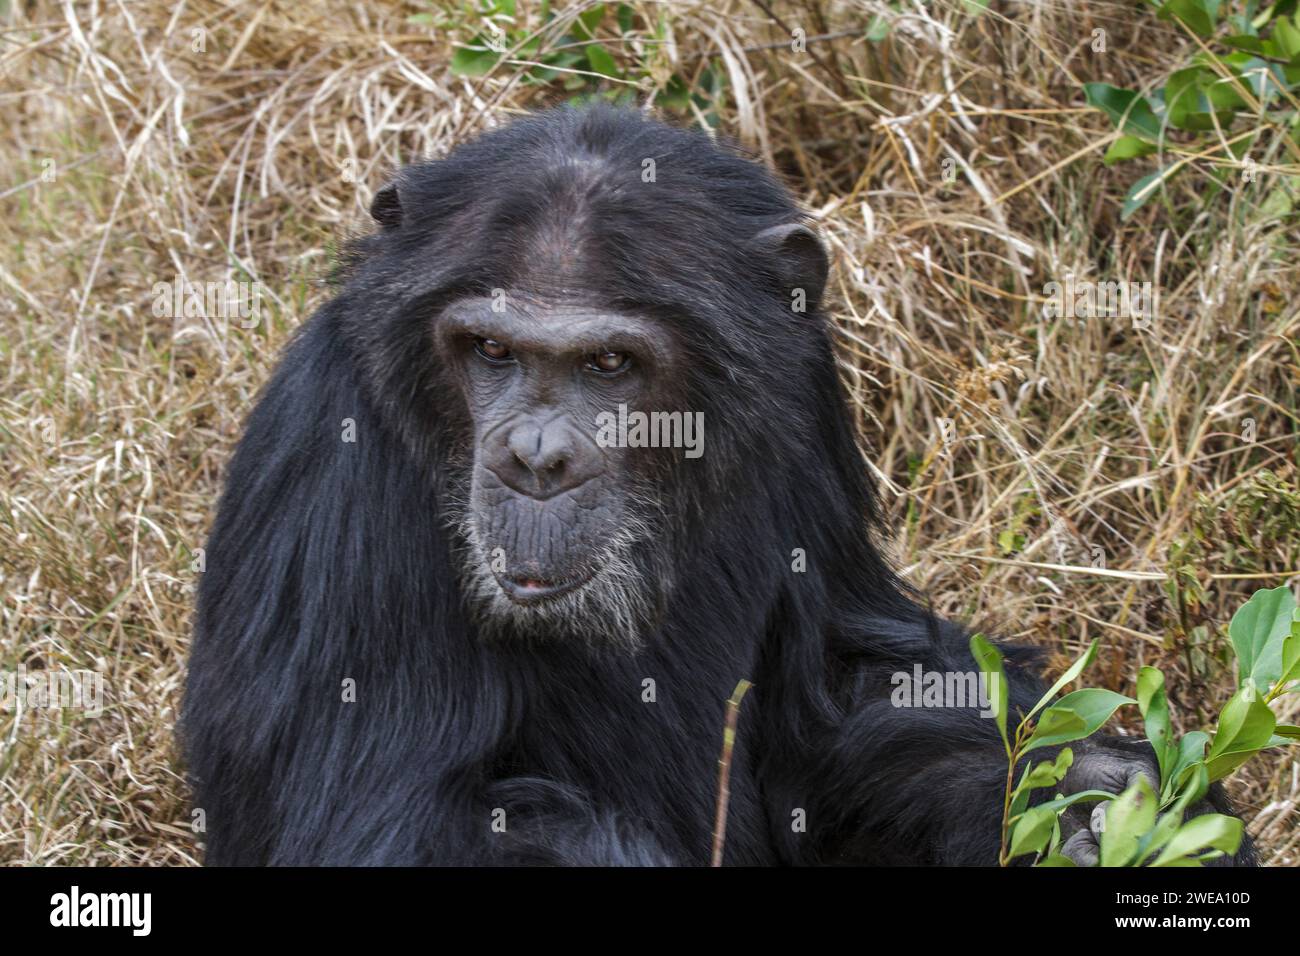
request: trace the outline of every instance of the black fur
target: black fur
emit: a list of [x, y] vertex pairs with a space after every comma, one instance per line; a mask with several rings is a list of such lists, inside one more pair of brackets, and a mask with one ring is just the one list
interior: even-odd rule
[[[896, 709], [889, 701], [893, 671], [972, 671], [965, 632], [929, 617], [900, 584], [874, 545], [876, 506], [838, 379], [829, 326], [811, 300], [807, 314], [791, 312], [782, 265], [756, 254], [745, 239], [802, 217], [783, 187], [740, 153], [629, 113], [600, 108], [551, 112], [484, 136], [444, 160], [407, 168], [376, 205], [383, 229], [356, 244], [337, 295], [304, 326], [257, 404], [233, 461], [207, 551], [182, 729], [211, 864], [707, 863], [711, 845], [725, 700], [741, 678], [750, 678], [732, 770], [725, 861], [731, 863], [995, 864], [1006, 759], [994, 723], [971, 709]], [[428, 343], [430, 321], [449, 296], [541, 281], [527, 270], [538, 237], [560, 220], [607, 301], [665, 321], [693, 359], [686, 408], [704, 411], [708, 438], [703, 459], [678, 463], [664, 485], [669, 584], [656, 627], [636, 653], [539, 638], [525, 643], [481, 640], [457, 590], [457, 543], [444, 506], [463, 468], [466, 408], [435, 366]], [[1033, 705], [1041, 688], [1012, 652], [1012, 711]], [[357, 702], [342, 702], [342, 681], [356, 680]], [[643, 679], [656, 681], [657, 702], [642, 702]], [[656, 160], [656, 182], [641, 181], [644, 158]], [[355, 421], [356, 443], [340, 441], [344, 419]], [[806, 572], [791, 571], [794, 548], [807, 553]], [[495, 808], [505, 810], [506, 833], [492, 831]], [[807, 833], [791, 828], [795, 811], [806, 813]]]

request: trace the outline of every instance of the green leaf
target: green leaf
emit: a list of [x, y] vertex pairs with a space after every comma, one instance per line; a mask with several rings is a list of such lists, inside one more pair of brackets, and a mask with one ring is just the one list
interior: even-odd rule
[[1076, 679], [1079, 675], [1095, 658], [1097, 650], [1097, 641], [1093, 640], [1083, 654], [1073, 663], [1041, 698], [1035, 705], [1027, 716], [1030, 718], [1051, 701], [1062, 688]]
[[1100, 866], [1105, 867], [1125, 866], [1133, 862], [1138, 850], [1140, 840], [1155, 824], [1158, 802], [1155, 794], [1145, 776], [1139, 776], [1134, 784], [1127, 789], [1105, 808], [1105, 821], [1100, 842]]
[[628, 3], [620, 3], [616, 12], [616, 17], [621, 34], [626, 35], [632, 32], [635, 24], [635, 10]]
[[1009, 756], [1011, 750], [1007, 732], [1007, 712], [1008, 690], [1004, 672], [1002, 653], [982, 634], [977, 633], [970, 637], [970, 646], [971, 652], [985, 678], [989, 688], [990, 705], [994, 708], [994, 718]]
[[887, 37], [891, 29], [891, 25], [890, 21], [879, 15], [875, 15], [869, 23], [866, 33], [866, 39], [870, 42], [881, 42]]
[[1196, 66], [1171, 73], [1163, 89], [1163, 96], [1170, 125], [1182, 129], [1190, 129], [1188, 117], [1202, 112], [1200, 90], [1198, 82], [1202, 74], [1207, 68]]
[[1283, 638], [1281, 655], [1282, 661], [1281, 669], [1282, 673], [1274, 687], [1274, 693], [1279, 688], [1296, 679], [1300, 679], [1300, 608], [1293, 612], [1288, 635]]
[[1187, 786], [1183, 789], [1168, 811], [1160, 816], [1154, 828], [1140, 840], [1135, 859], [1136, 865], [1141, 865], [1170, 840], [1181, 824], [1187, 807], [1196, 802], [1204, 795], [1209, 785], [1208, 776], [1204, 763], [1197, 763], [1192, 766]]
[[1182, 822], [1183, 816], [1181, 809], [1160, 814], [1154, 827], [1140, 838], [1133, 859], [1134, 865], [1140, 866], [1162, 847], [1167, 844], [1178, 830]]
[[1266, 105], [1278, 97], [1280, 88], [1286, 88], [1292, 83], [1288, 72], [1291, 68], [1278, 64], [1270, 63], [1256, 56], [1249, 56], [1244, 53], [1232, 53], [1221, 58], [1221, 62], [1229, 66], [1254, 95]]
[[1031, 852], [1041, 852], [1050, 839], [1059, 813], [1076, 802], [1112, 800], [1114, 795], [1103, 791], [1089, 790], [1050, 800], [1032, 807], [1018, 815], [1012, 815], [1010, 819], [1011, 837], [1008, 853], [1008, 859]]
[[1197, 761], [1189, 765], [1184, 783], [1178, 790], [1178, 797], [1171, 807], [1174, 812], [1181, 814], [1190, 806], [1198, 803], [1208, 790], [1209, 786], [1209, 778], [1206, 766], [1203, 762]]
[[1060, 816], [1059, 813], [1053, 823], [1052, 834], [1048, 844], [1045, 850], [1040, 856], [1049, 856], [1057, 854], [1060, 849], [1062, 841], [1062, 836], [1060, 822]]
[[580, 38], [593, 40], [596, 28], [604, 18], [607, 6], [603, 3], [599, 3], [578, 15], [575, 32]]
[[1179, 743], [1176, 760], [1162, 789], [1166, 801], [1182, 790], [1189, 777], [1197, 766], [1203, 766], [1204, 755], [1210, 739], [1209, 735], [1202, 731], [1192, 731], [1185, 735]]
[[[1029, 740], [1030, 746], [1041, 734], [1048, 742], [1039, 746], [1048, 745], [1059, 737], [1063, 740], [1076, 740], [1087, 736], [1086, 723], [1082, 716], [1072, 711], [1053, 707], [1045, 711]], [[1026, 746], [1025, 753], [1033, 747]]]
[[1028, 765], [1022, 774], [1019, 782], [1014, 790], [1007, 815], [1007, 820], [1014, 820], [1026, 811], [1031, 794], [1031, 789], [1027, 784], [1031, 769]]
[[1141, 178], [1131, 187], [1121, 210], [1121, 219], [1126, 220], [1158, 192], [1164, 180], [1178, 170], [1173, 166], [1162, 169]]
[[1073, 692], [1043, 712], [1023, 752], [1027, 753], [1040, 747], [1064, 743], [1090, 736], [1104, 724], [1119, 706], [1136, 702], [1132, 698], [1107, 690], [1095, 688], [1088, 688]]
[[1054, 854], [1046, 857], [1036, 865], [1040, 867], [1077, 867], [1077, 864], [1069, 858], [1059, 854]]
[[1221, 42], [1228, 47], [1256, 54], [1262, 54], [1266, 52], [1263, 42], [1258, 37], [1247, 34], [1239, 34], [1225, 38]]
[[1252, 678], [1258, 687], [1270, 688], [1282, 674], [1282, 641], [1290, 635], [1293, 615], [1297, 608], [1296, 600], [1287, 587], [1257, 590], [1252, 596], [1234, 615], [1229, 625], [1229, 636], [1238, 660], [1240, 679]]
[[1102, 83], [1088, 83], [1083, 86], [1088, 104], [1105, 112], [1120, 132], [1156, 142], [1160, 137], [1160, 123], [1146, 98], [1133, 91]]
[[691, 101], [689, 90], [685, 83], [680, 76], [675, 74], [669, 80], [664, 89], [655, 96], [656, 105], [669, 110], [684, 110], [689, 108]]
[[1032, 790], [1054, 785], [1063, 779], [1073, 761], [1073, 754], [1070, 748], [1066, 747], [1061, 749], [1054, 761], [1041, 761], [1031, 766], [1026, 767], [1012, 795], [1008, 819], [1013, 821], [1026, 811]]
[[1279, 17], [1275, 23], [1271, 36], [1276, 48], [1284, 58], [1291, 59], [1300, 54], [1300, 31], [1285, 19]]
[[1300, 726], [1281, 724], [1274, 727], [1274, 733], [1279, 736], [1290, 739], [1300, 740]]
[[1280, 186], [1272, 189], [1258, 207], [1258, 217], [1261, 222], [1285, 218], [1290, 215], [1293, 209], [1293, 203], [1290, 193], [1285, 187]]
[[1073, 754], [1071, 749], [1067, 747], [1061, 750], [1054, 761], [1039, 761], [1028, 773], [1023, 784], [1027, 789], [1037, 789], [1053, 785], [1063, 779], [1073, 762]]
[[1057, 814], [1054, 810], [1040, 805], [1028, 809], [1012, 827], [1008, 858], [1013, 858], [1029, 853], [1040, 853], [1047, 845], [1051, 837]]
[[[488, 49], [475, 49], [467, 46], [456, 49], [452, 57], [450, 66], [453, 74], [465, 76], [481, 76], [489, 72], [497, 64], [500, 54]], [[486, 45], [486, 39], [480, 38], [475, 41], [476, 45], [480, 44]]]
[[1161, 781], [1166, 781], [1174, 755], [1170, 746], [1171, 734], [1168, 706], [1162, 672], [1153, 667], [1145, 666], [1140, 670], [1137, 682], [1137, 695], [1138, 705], [1145, 722], [1145, 733], [1157, 756]]
[[617, 77], [621, 75], [617, 65], [611, 54], [601, 45], [592, 42], [586, 49], [586, 54], [588, 62], [594, 71], [610, 77]]
[[1202, 38], [1208, 37], [1213, 33], [1219, 4], [1218, 0], [1166, 0], [1157, 14], [1160, 19], [1171, 21], [1176, 19], [1182, 21], [1193, 31]]
[[1185, 865], [1191, 855], [1205, 849], [1212, 849], [1228, 855], [1235, 854], [1241, 843], [1243, 832], [1243, 821], [1235, 817], [1218, 814], [1205, 814], [1193, 818], [1183, 825], [1168, 843], [1152, 865], [1158, 867], [1174, 865]]
[[[1058, 812], [1080, 802], [1089, 802], [1110, 801], [1116, 799], [1115, 794], [1099, 790], [1086, 790], [1073, 793], [1068, 796], [1058, 797], [1037, 805], [1032, 809], [1051, 809]], [[1014, 816], [1010, 822], [1015, 822], [1016, 818]]]
[[1163, 97], [1169, 124], [1180, 129], [1202, 131], [1230, 125], [1233, 117], [1233, 111], [1244, 105], [1233, 85], [1223, 80], [1216, 72], [1205, 66], [1197, 66], [1171, 73], [1163, 90]]
[[[543, 38], [539, 33], [530, 39], [526, 39], [521, 42], [511, 39], [512, 46], [517, 52], [517, 56], [521, 58], [537, 58], [542, 45]], [[543, 57], [543, 62], [550, 62], [549, 57]]]
[[1110, 145], [1103, 157], [1103, 163], [1108, 166], [1126, 160], [1143, 157], [1157, 151], [1157, 146], [1137, 137], [1124, 134]]
[[1277, 718], [1263, 701], [1252, 683], [1248, 683], [1232, 697], [1222, 710], [1218, 727], [1212, 741], [1206, 764], [1212, 782], [1227, 776], [1266, 744], [1273, 733]]

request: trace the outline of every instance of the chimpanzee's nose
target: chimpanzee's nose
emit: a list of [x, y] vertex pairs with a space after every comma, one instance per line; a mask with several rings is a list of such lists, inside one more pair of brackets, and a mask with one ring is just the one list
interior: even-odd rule
[[601, 472], [604, 466], [604, 458], [592, 440], [577, 430], [568, 416], [560, 415], [544, 421], [531, 416], [519, 419], [497, 430], [488, 441], [486, 464], [508, 486], [522, 494], [542, 500], [579, 486]]

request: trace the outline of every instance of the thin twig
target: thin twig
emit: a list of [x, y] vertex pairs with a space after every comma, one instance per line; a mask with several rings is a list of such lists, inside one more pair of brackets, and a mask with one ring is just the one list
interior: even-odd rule
[[712, 866], [720, 867], [722, 862], [728, 804], [730, 795], [729, 786], [730, 768], [741, 701], [752, 685], [750, 681], [742, 679], [737, 685], [731, 697], [727, 702], [727, 708], [722, 751], [719, 762], [719, 783], [713, 845]]

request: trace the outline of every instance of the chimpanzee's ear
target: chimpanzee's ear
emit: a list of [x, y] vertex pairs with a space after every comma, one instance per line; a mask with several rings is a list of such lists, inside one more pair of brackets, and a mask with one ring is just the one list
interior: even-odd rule
[[801, 223], [788, 223], [764, 229], [752, 238], [751, 244], [763, 262], [769, 263], [788, 292], [803, 288], [808, 308], [815, 308], [819, 302], [826, 283], [829, 267], [829, 259], [821, 241], [811, 229]]
[[375, 221], [385, 228], [395, 228], [401, 224], [402, 216], [402, 210], [396, 182], [381, 187], [375, 194], [370, 205], [370, 214]]

